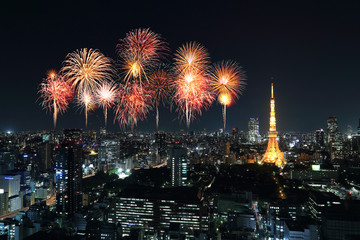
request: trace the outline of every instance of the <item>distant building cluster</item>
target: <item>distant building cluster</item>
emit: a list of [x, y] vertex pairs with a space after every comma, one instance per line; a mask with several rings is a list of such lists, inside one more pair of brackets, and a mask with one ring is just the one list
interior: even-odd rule
[[310, 239], [360, 239], [360, 121], [356, 132], [348, 125], [345, 133], [340, 132], [342, 124], [334, 115], [324, 120], [324, 127], [307, 133], [277, 131], [275, 113], [275, 100], [272, 93], [270, 104], [270, 127], [267, 133], [260, 134], [259, 118], [250, 118], [247, 132], [234, 127], [229, 133], [221, 129], [213, 132], [201, 131], [157, 132], [153, 133], [137, 132], [110, 132], [103, 128], [98, 131], [93, 130], [65, 129], [61, 131], [50, 131], [10, 133], [0, 133], [0, 239], [102, 239], [106, 240], [129, 239], [189, 239], [193, 240], [218, 239]]

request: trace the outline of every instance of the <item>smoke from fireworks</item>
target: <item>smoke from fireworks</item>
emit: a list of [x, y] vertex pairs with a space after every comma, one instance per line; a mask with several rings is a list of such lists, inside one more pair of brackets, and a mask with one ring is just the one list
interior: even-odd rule
[[211, 91], [208, 77], [206, 72], [208, 67], [208, 54], [205, 48], [201, 45], [197, 43], [188, 43], [179, 48], [175, 56], [175, 66], [177, 70], [177, 78], [175, 82], [175, 93], [174, 98], [178, 108], [177, 108], [182, 118], [185, 117], [187, 127], [189, 128], [191, 120], [195, 118], [197, 114], [201, 115], [203, 109], [205, 109], [210, 106], [214, 98]]
[[129, 32], [124, 39], [120, 39], [120, 43], [117, 45], [118, 54], [123, 61], [122, 66], [125, 71], [125, 81], [126, 83], [131, 79], [137, 80], [140, 85], [142, 84], [142, 79], [148, 80], [146, 72], [148, 68], [153, 66], [154, 64], [158, 62], [160, 57], [168, 50], [166, 43], [162, 39], [159, 34], [152, 32], [149, 28], [145, 29], [136, 29]]
[[172, 91], [172, 87], [174, 79], [174, 75], [169, 67], [165, 65], [160, 65], [159, 67], [152, 72], [149, 76], [149, 83], [147, 84], [147, 88], [151, 89], [153, 91], [153, 95], [154, 103], [156, 110], [156, 126], [158, 129], [159, 121], [159, 109], [158, 109], [161, 102], [164, 103], [164, 102], [168, 97], [171, 91]]
[[113, 69], [112, 64], [110, 58], [104, 56], [100, 51], [92, 49], [82, 48], [84, 49], [77, 50], [67, 55], [66, 59], [63, 63], [62, 73], [70, 82], [73, 89], [75, 89], [78, 95], [85, 93], [94, 93], [103, 81], [110, 80], [113, 75]]
[[245, 76], [240, 67], [234, 62], [230, 61], [222, 61], [214, 66], [213, 70], [211, 71], [211, 75], [212, 79], [210, 83], [213, 90], [218, 96], [218, 100], [223, 108], [223, 115], [224, 131], [226, 126], [226, 111], [227, 107], [232, 101], [234, 95], [237, 99], [239, 94], [241, 94], [244, 88], [245, 82], [244, 84]]
[[132, 131], [137, 122], [145, 119], [147, 114], [152, 107], [153, 103], [152, 101], [153, 93], [149, 90], [143, 87], [136, 83], [131, 83], [123, 87], [123, 89], [119, 92], [118, 96], [118, 100], [115, 111], [115, 118], [119, 123], [120, 127], [125, 127], [130, 125]]
[[46, 79], [40, 84], [40, 88], [39, 92], [43, 100], [42, 104], [43, 108], [53, 112], [53, 118], [54, 128], [56, 128], [57, 118], [58, 114], [65, 112], [68, 107], [69, 103], [71, 102], [73, 93], [71, 87], [68, 83], [61, 75], [57, 75], [55, 71], [51, 71]]
[[102, 107], [104, 111], [105, 123], [105, 127], [107, 124], [107, 112], [108, 108], [110, 108], [114, 105], [118, 91], [116, 84], [112, 82], [103, 82], [97, 90], [95, 94], [95, 95], [98, 105]]

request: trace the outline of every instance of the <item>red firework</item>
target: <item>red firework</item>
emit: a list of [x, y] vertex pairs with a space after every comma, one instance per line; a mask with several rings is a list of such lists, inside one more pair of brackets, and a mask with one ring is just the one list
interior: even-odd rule
[[212, 103], [214, 99], [214, 97], [211, 91], [207, 78], [203, 75], [199, 73], [186, 73], [188, 74], [180, 75], [175, 82], [175, 93], [174, 98], [178, 107], [181, 118], [185, 118], [188, 129], [191, 121], [198, 115], [201, 115], [203, 109], [207, 109]]
[[152, 91], [145, 88], [136, 83], [130, 83], [121, 90], [118, 95], [118, 102], [115, 111], [115, 118], [119, 123], [121, 127], [131, 126], [132, 131], [134, 126], [137, 122], [145, 119], [147, 114], [153, 105], [152, 99], [153, 95]]
[[172, 70], [169, 66], [165, 65], [159, 65], [158, 68], [153, 71], [152, 72], [149, 76], [149, 83], [145, 84], [147, 88], [152, 90], [153, 92], [153, 99], [156, 111], [156, 126], [158, 129], [159, 121], [159, 106], [161, 102], [164, 103], [168, 98], [173, 88], [174, 75]]
[[145, 29], [136, 29], [129, 32], [124, 39], [120, 39], [120, 42], [117, 46], [118, 54], [123, 61], [122, 67], [126, 71], [125, 76], [125, 80], [126, 84], [130, 79], [138, 80], [141, 86], [141, 82], [144, 78], [147, 80], [146, 72], [148, 68], [154, 65], [158, 61], [160, 57], [164, 55], [168, 49], [167, 45], [162, 39], [159, 34], [152, 32], [149, 28]]
[[62, 113], [66, 111], [69, 105], [72, 100], [73, 92], [71, 86], [62, 76], [58, 75], [53, 71], [51, 71], [46, 79], [40, 84], [40, 88], [39, 93], [43, 99], [42, 104], [43, 108], [53, 112], [53, 116], [54, 128], [56, 128], [57, 116]]
[[192, 42], [193, 43], [188, 43], [179, 48], [175, 57], [175, 65], [177, 72], [177, 78], [175, 82], [175, 93], [174, 97], [181, 118], [185, 118], [188, 129], [191, 121], [198, 115], [201, 115], [202, 111], [210, 106], [214, 99], [209, 83], [209, 77], [207, 73], [208, 65], [208, 54], [205, 48], [200, 44]]

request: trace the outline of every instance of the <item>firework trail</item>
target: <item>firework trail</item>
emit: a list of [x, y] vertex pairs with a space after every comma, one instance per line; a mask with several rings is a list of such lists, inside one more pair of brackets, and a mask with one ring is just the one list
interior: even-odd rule
[[117, 103], [115, 110], [115, 118], [119, 123], [121, 127], [131, 126], [131, 131], [133, 131], [134, 126], [137, 122], [145, 119], [147, 114], [151, 109], [153, 105], [153, 100], [152, 102], [153, 95], [152, 91], [134, 82], [126, 85], [119, 91]]
[[79, 108], [84, 109], [85, 115], [85, 123], [87, 129], [88, 121], [88, 112], [92, 110], [96, 109], [96, 103], [94, 95], [90, 92], [86, 91], [84, 91], [77, 95], [77, 106], [78, 104]]
[[105, 123], [105, 128], [107, 124], [107, 112], [108, 108], [110, 108], [114, 105], [116, 98], [118, 94], [118, 90], [116, 84], [113, 82], [103, 82], [100, 86], [96, 91], [95, 96], [98, 105], [102, 107], [104, 111]]
[[50, 71], [47, 78], [43, 80], [43, 81], [40, 85], [40, 91], [39, 89], [40, 97], [43, 99], [42, 104], [43, 108], [53, 112], [53, 119], [54, 129], [56, 128], [57, 118], [59, 113], [65, 112], [68, 106], [72, 99], [73, 93], [71, 87], [68, 83], [61, 75], [57, 75], [55, 71]]
[[223, 115], [224, 131], [226, 126], [226, 109], [231, 103], [234, 95], [237, 99], [239, 94], [241, 94], [244, 89], [245, 85], [245, 74], [241, 69], [235, 62], [229, 61], [222, 61], [214, 66], [211, 72], [211, 80], [210, 84], [212, 88], [216, 95], [218, 95], [218, 100], [222, 106], [223, 110]]
[[131, 79], [136, 80], [141, 86], [143, 78], [144, 79], [148, 80], [146, 72], [147, 72], [147, 69], [153, 66], [158, 62], [161, 57], [165, 55], [168, 50], [167, 44], [163, 41], [160, 35], [151, 31], [149, 28], [145, 29], [138, 28], [127, 33], [125, 38], [119, 40], [119, 44], [117, 46], [117, 52], [119, 56], [122, 60], [122, 67], [125, 71], [125, 75], [124, 79], [126, 83]]
[[156, 110], [156, 126], [158, 129], [159, 123], [159, 109], [158, 109], [161, 102], [164, 103], [167, 99], [169, 96], [171, 92], [173, 87], [174, 75], [172, 69], [169, 68], [169, 66], [163, 65], [159, 65], [158, 68], [153, 71], [152, 72], [149, 76], [149, 83], [145, 85], [148, 89], [152, 90], [153, 94], [153, 99]]
[[175, 93], [174, 98], [178, 108], [181, 118], [185, 118], [188, 129], [190, 127], [190, 123], [197, 115], [201, 115], [203, 109], [205, 109], [209, 107], [213, 101], [214, 97], [209, 84], [209, 78], [207, 73], [209, 58], [207, 51], [203, 46], [195, 42], [191, 42], [184, 45], [178, 49], [175, 55], [175, 64], [177, 76], [174, 84], [175, 88]]
[[[87, 127], [87, 117], [89, 108], [86, 101], [90, 101], [90, 95], [91, 97], [91, 101], [94, 101], [94, 96], [98, 87], [99, 89], [103, 83], [107, 81], [111, 80], [114, 72], [112, 64], [111, 59], [104, 56], [100, 51], [92, 49], [82, 48], [84, 49], [77, 50], [67, 55], [66, 59], [63, 63], [63, 67], [61, 71], [63, 75], [67, 78], [78, 97], [78, 102], [82, 102], [87, 105], [85, 107], [86, 125]], [[86, 97], [88, 100], [84, 101]]]

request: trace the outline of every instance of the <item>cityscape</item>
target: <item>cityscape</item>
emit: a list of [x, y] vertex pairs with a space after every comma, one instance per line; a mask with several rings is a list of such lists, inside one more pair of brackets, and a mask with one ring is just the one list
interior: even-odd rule
[[[4, 49], [4, 81], [1, 104], [0, 133], [0, 240], [50, 240], [54, 239], [135, 240], [230, 240], [235, 239], [306, 240], [345, 240], [360, 239], [360, 117], [355, 99], [359, 87], [356, 55], [360, 50], [354, 40], [360, 40], [358, 4], [323, 3], [267, 3], [262, 6], [246, 1], [218, 6], [211, 3], [196, 3], [192, 6], [170, 3], [112, 3], [96, 5], [56, 2], [48, 5], [4, 3], [5, 29], [8, 49]], [[40, 54], [9, 78], [15, 50], [14, 43]], [[84, 16], [68, 15], [65, 9], [82, 9]], [[124, 24], [117, 29], [108, 19], [121, 19]], [[17, 43], [23, 34], [30, 35], [27, 43]], [[48, 53], [49, 46], [54, 50], [49, 58], [40, 59]], [[232, 31], [239, 26], [240, 35]], [[315, 71], [312, 67], [315, 63], [320, 67]], [[121, 6], [129, 11], [118, 12]]]

